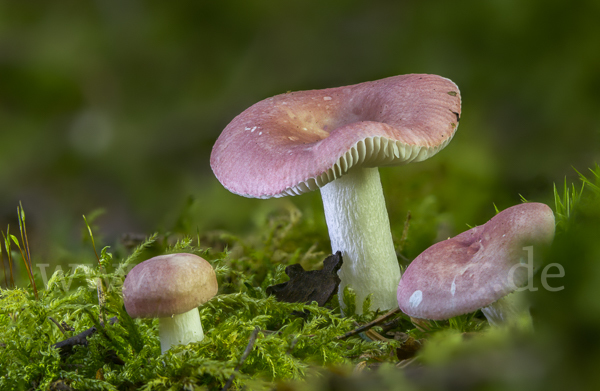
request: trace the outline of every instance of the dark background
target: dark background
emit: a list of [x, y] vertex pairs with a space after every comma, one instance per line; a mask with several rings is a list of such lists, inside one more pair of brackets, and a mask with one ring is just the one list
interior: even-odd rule
[[17, 227], [16, 207], [21, 200], [25, 208], [33, 256], [51, 264], [81, 250], [82, 216], [103, 207], [105, 213], [97, 219], [97, 234], [108, 245], [127, 232], [146, 234], [177, 229], [184, 209], [191, 232], [220, 229], [245, 233], [270, 212], [286, 206], [291, 201], [323, 224], [319, 192], [276, 200], [250, 200], [228, 193], [215, 179], [209, 166], [210, 149], [221, 131], [234, 116], [261, 99], [287, 91], [333, 87], [407, 73], [435, 73], [451, 79], [460, 87], [463, 99], [462, 121], [453, 142], [442, 152], [427, 162], [381, 170], [394, 235], [400, 235], [408, 209], [416, 222], [435, 218], [438, 230], [413, 251], [427, 247], [436, 236], [450, 236], [493, 216], [493, 202], [501, 209], [519, 203], [519, 196], [552, 204], [552, 183], [577, 178], [572, 166], [583, 171], [600, 159], [600, 1], [505, 0], [483, 1], [315, 1], [71, 1], [0, 1], [0, 228]]

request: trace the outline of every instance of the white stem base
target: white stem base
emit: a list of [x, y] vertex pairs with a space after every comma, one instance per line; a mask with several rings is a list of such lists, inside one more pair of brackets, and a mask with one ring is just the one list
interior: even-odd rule
[[502, 298], [488, 306], [481, 309], [486, 318], [491, 326], [497, 326], [521, 324], [531, 328], [533, 324], [529, 310], [529, 305], [523, 292], [518, 291], [510, 294]]
[[372, 293], [371, 310], [379, 309], [383, 310], [398, 307], [396, 293], [400, 277], [400, 271], [392, 239], [387, 211], [377, 168], [356, 168], [321, 188], [325, 214], [332, 246], [332, 252], [342, 251], [343, 265], [339, 273], [341, 281], [338, 292], [341, 308], [344, 309], [343, 292], [345, 286], [349, 286], [356, 292], [356, 313], [362, 313], [362, 303], [367, 296]]
[[161, 346], [161, 352], [163, 353], [170, 349], [171, 346], [180, 344], [185, 345], [192, 342], [198, 342], [202, 340], [204, 336], [198, 309], [195, 308], [185, 313], [166, 318], [159, 318], [159, 334]]

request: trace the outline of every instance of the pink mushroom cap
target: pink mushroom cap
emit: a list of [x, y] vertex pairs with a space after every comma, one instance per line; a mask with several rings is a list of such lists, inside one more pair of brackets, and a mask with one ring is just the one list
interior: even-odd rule
[[162, 318], [187, 312], [204, 303], [217, 294], [218, 286], [215, 272], [211, 265], [204, 259], [193, 254], [181, 253], [158, 256], [147, 260], [135, 266], [128, 274], [124, 282], [123, 293], [125, 308], [130, 316], [136, 318]]
[[509, 208], [499, 213], [486, 223], [431, 246], [417, 257], [409, 266], [403, 275], [398, 286], [397, 297], [400, 309], [409, 316], [422, 319], [441, 320], [475, 311], [491, 304], [512, 292], [527, 282], [528, 278], [524, 268], [514, 266], [527, 261], [528, 253], [522, 247], [529, 246], [546, 245], [550, 244], [554, 236], [555, 224], [553, 212], [547, 205], [539, 203], [523, 203]]
[[244, 111], [230, 122], [215, 143], [211, 156], [211, 166], [218, 180], [231, 192], [247, 197], [266, 198], [299, 194], [319, 188], [347, 172], [351, 167], [373, 167], [405, 164], [412, 161], [422, 161], [435, 154], [449, 143], [457, 128], [461, 111], [461, 99], [459, 89], [452, 81], [436, 75], [409, 74], [343, 87], [286, 93], [260, 101]]

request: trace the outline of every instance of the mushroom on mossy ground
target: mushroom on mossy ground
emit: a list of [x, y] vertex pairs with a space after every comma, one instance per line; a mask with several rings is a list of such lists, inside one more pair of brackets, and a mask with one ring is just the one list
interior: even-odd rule
[[123, 289], [124, 304], [128, 314], [134, 318], [159, 318], [159, 333], [162, 354], [172, 346], [176, 345], [202, 341], [204, 335], [197, 307], [216, 295], [218, 287], [215, 271], [207, 261], [197, 255], [183, 253], [158, 256], [147, 260], [135, 266], [128, 274], [124, 282]]
[[377, 167], [398, 165], [425, 160], [443, 149], [451, 140], [457, 128], [461, 110], [460, 92], [453, 82], [440, 76], [412, 74], [393, 77], [344, 87], [287, 93], [263, 100], [250, 107], [231, 121], [215, 143], [211, 156], [211, 166], [218, 180], [231, 192], [247, 197], [266, 198], [300, 194], [320, 188], [333, 252], [341, 251], [344, 263], [339, 273], [341, 279], [340, 292], [348, 285], [356, 291], [359, 313], [364, 299], [370, 294], [373, 309], [388, 309], [396, 306], [396, 291], [400, 273]]
[[[468, 313], [481, 309], [491, 324], [501, 324], [514, 319], [516, 315], [528, 310], [515, 290], [526, 285], [529, 279], [528, 268], [522, 268], [518, 266], [528, 262], [534, 251], [541, 251], [541, 247], [549, 245], [554, 238], [555, 224], [553, 212], [547, 205], [538, 203], [524, 203], [507, 209], [499, 213], [488, 222], [432, 246], [419, 255], [407, 268], [398, 286], [397, 297], [400, 309], [406, 314], [414, 318], [434, 320], [442, 320]], [[534, 246], [528, 252], [526, 246]]]

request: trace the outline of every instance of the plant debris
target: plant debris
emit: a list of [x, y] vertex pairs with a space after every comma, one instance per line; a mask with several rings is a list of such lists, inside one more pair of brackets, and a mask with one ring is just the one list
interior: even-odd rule
[[[88, 342], [87, 338], [97, 332], [96, 326], [92, 326], [92, 327], [74, 336], [62, 341], [56, 343], [52, 346], [60, 351], [61, 356], [65, 356], [71, 354], [73, 346], [80, 345], [87, 346]], [[113, 317], [108, 320], [111, 326], [119, 320], [115, 317]], [[103, 322], [99, 323], [103, 326]]]
[[[239, 362], [234, 371], [238, 372], [249, 355], [253, 348], [259, 333], [260, 329], [259, 327], [255, 327], [250, 337], [248, 344], [241, 357]], [[232, 374], [225, 385], [222, 389], [222, 391], [227, 391], [232, 384], [236, 374]]]
[[290, 265], [286, 267], [285, 272], [291, 279], [287, 282], [270, 286], [266, 290], [267, 294], [272, 295], [279, 301], [293, 303], [304, 303], [308, 304], [314, 301], [321, 307], [325, 305], [337, 291], [341, 280], [337, 274], [343, 263], [341, 252], [334, 254], [327, 257], [323, 262], [323, 269], [307, 271], [299, 264]]
[[390, 311], [382, 316], [378, 318], [373, 321], [359, 327], [343, 335], [337, 337], [337, 339], [344, 339], [354, 335], [358, 334], [367, 330], [373, 327], [378, 324], [383, 322], [388, 319], [392, 316], [399, 313], [400, 309], [399, 308]]

